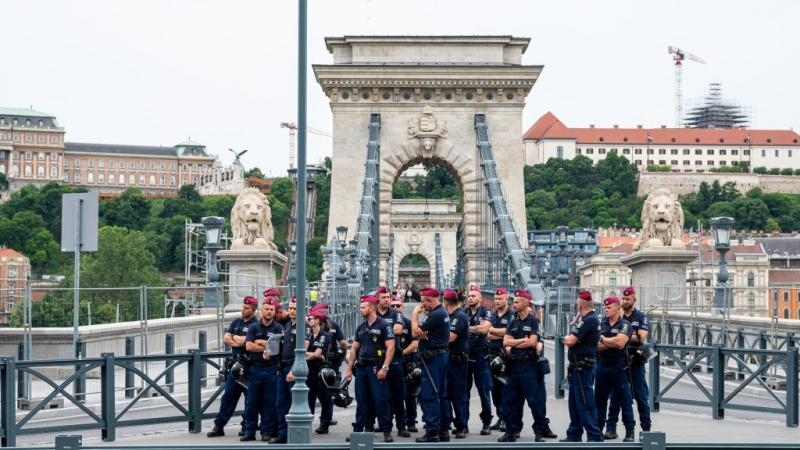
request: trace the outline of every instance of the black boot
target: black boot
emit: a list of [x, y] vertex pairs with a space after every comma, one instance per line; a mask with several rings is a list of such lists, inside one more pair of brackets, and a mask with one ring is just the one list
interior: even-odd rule
[[614, 431], [606, 431], [603, 436], [603, 439], [606, 440], [613, 440], [618, 438], [618, 434]]
[[400, 437], [404, 437], [406, 438], [411, 437], [411, 433], [408, 431], [404, 429], [399, 429], [398, 432], [398, 436]]
[[415, 442], [421, 443], [436, 442], [440, 442], [439, 435], [440, 434], [434, 433], [430, 433], [426, 432], [423, 436], [416, 438]]
[[489, 423], [484, 423], [480, 432], [480, 435], [484, 436], [486, 435], [490, 435], [491, 433], [491, 427]]
[[510, 432], [506, 432], [502, 437], [498, 439], [498, 442], [516, 442], [517, 439], [514, 433]]
[[634, 433], [633, 431], [626, 431], [626, 434], [624, 440], [623, 438], [623, 442], [634, 442], [635, 438]]
[[207, 437], [211, 438], [216, 437], [221, 437], [225, 435], [223, 427], [216, 425], [212, 428], [212, 430], [207, 433]]
[[440, 431], [439, 436], [439, 441], [442, 442], [448, 442], [450, 441], [450, 437], [448, 432], [446, 431]]
[[494, 424], [493, 424], [489, 427], [491, 431], [492, 430], [500, 430], [501, 427], [503, 423], [502, 419], [501, 419], [498, 417]]
[[466, 438], [467, 432], [467, 430], [465, 429], [456, 429], [454, 435], [455, 438], [458, 439], [462, 439]]
[[545, 442], [545, 441], [542, 434], [537, 434], [533, 435], [535, 436], [534, 442]]
[[256, 439], [254, 435], [245, 435], [240, 438], [241, 443], [242, 442], [255, 441]]
[[543, 437], [547, 439], [557, 439], [558, 436], [551, 430], [549, 426], [543, 431], [542, 436]]
[[408, 424], [407, 429], [407, 431], [411, 433], [415, 433], [419, 432], [419, 431], [416, 426], [416, 424]]
[[384, 442], [389, 443], [394, 442], [394, 440], [391, 434], [391, 432], [385, 432], [383, 433], [384, 437]]
[[330, 424], [326, 423], [320, 423], [319, 427], [313, 431], [317, 434], [328, 434]]

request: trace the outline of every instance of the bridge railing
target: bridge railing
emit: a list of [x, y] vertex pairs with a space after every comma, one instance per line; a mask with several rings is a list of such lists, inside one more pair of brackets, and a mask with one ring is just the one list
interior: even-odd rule
[[[652, 410], [658, 412], [660, 403], [669, 403], [709, 408], [714, 419], [723, 419], [725, 409], [779, 414], [785, 416], [786, 427], [798, 427], [798, 349], [793, 347], [782, 351], [723, 347], [719, 345], [706, 346], [676, 345], [655, 343], [653, 347], [653, 354], [648, 363], [649, 375], [650, 405]], [[556, 337], [555, 342], [554, 386], [556, 398], [563, 398], [568, 385], [568, 377], [566, 351], [562, 337]], [[687, 380], [692, 388], [688, 394], [682, 395], [672, 390], [681, 380]], [[742, 393], [748, 391], [757, 391], [758, 401], [747, 403]], [[706, 370], [710, 376], [698, 373]], [[672, 366], [668, 372], [663, 366]]]
[[[216, 374], [228, 352], [202, 352], [197, 348], [186, 353], [144, 356], [117, 356], [112, 353], [104, 353], [98, 358], [52, 360], [42, 361], [17, 361], [12, 358], [0, 359], [0, 437], [3, 446], [14, 446], [18, 435], [65, 432], [100, 429], [103, 441], [115, 441], [116, 427], [181, 422], [186, 422], [190, 433], [200, 433], [203, 419], [213, 417], [210, 407], [223, 391], [224, 384], [206, 391], [208, 367]], [[54, 425], [48, 421], [47, 425], [33, 426], [33, 420], [58, 396], [79, 410], [83, 419], [75, 423]], [[17, 376], [24, 374], [50, 387], [49, 392], [41, 398], [31, 402], [29, 412], [17, 419]], [[134, 417], [137, 405], [141, 406], [141, 400], [155, 395], [172, 406], [172, 410], [157, 417]], [[73, 392], [68, 387], [91, 373], [99, 377], [99, 389], [95, 392]], [[56, 367], [74, 367], [74, 373], [63, 379], [48, 376], [43, 369]], [[141, 385], [135, 395], [128, 395], [127, 374], [141, 379]], [[140, 366], [147, 362], [160, 366], [160, 370], [147, 374]], [[118, 386], [120, 372], [126, 375], [125, 386]], [[183, 373], [175, 381], [175, 372]], [[97, 403], [100, 407], [100, 413], [95, 412]]]

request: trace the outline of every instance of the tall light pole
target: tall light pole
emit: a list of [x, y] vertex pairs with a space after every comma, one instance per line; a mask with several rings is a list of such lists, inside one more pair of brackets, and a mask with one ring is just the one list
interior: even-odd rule
[[286, 417], [288, 425], [288, 444], [310, 444], [312, 416], [308, 403], [308, 388], [305, 383], [308, 375], [308, 366], [305, 360], [306, 308], [305, 288], [306, 284], [306, 176], [306, 154], [307, 120], [306, 103], [307, 91], [307, 0], [298, 0], [298, 116], [297, 120], [298, 160], [296, 199], [297, 212], [295, 225], [297, 248], [296, 278], [298, 288], [296, 294], [297, 303], [295, 360], [292, 369], [295, 381], [292, 390], [292, 405]]
[[728, 303], [729, 299], [727, 282], [729, 278], [725, 254], [730, 250], [730, 239], [731, 231], [735, 223], [733, 218], [727, 217], [712, 218], [710, 222], [713, 230], [715, 241], [715, 247], [720, 255], [719, 268], [717, 279], [717, 284], [714, 301], [715, 307], [719, 309], [726, 316], [730, 306]]

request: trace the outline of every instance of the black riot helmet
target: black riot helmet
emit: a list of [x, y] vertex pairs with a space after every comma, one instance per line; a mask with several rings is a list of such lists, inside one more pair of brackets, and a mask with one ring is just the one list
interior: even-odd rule
[[336, 391], [333, 395], [333, 401], [334, 405], [342, 408], [346, 408], [353, 402], [353, 398], [350, 396], [348, 387], [351, 381], [343, 380]]
[[501, 356], [496, 356], [490, 363], [490, 370], [493, 376], [499, 381], [504, 384], [508, 383], [507, 382], [507, 368], [506, 364], [504, 360]]
[[407, 387], [409, 390], [410, 395], [414, 397], [418, 396], [421, 390], [422, 376], [422, 370], [418, 367], [414, 368], [414, 369], [407, 373], [406, 378]]
[[339, 389], [339, 384], [340, 380], [336, 373], [331, 367], [325, 367], [320, 370], [319, 377], [320, 386], [324, 389], [334, 391]]
[[249, 377], [248, 379], [244, 366], [238, 361], [233, 364], [231, 368], [231, 373], [235, 382], [240, 385], [245, 389], [247, 389], [249, 385]]

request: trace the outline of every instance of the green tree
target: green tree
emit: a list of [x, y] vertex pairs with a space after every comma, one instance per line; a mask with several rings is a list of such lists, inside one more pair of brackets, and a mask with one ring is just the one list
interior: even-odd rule
[[752, 170], [753, 174], [754, 173], [763, 175], [768, 173], [768, 169], [765, 167], [757, 167]]
[[671, 165], [667, 165], [651, 164], [652, 165], [648, 165], [646, 171], [649, 172], [671, 172], [672, 168]]
[[102, 202], [100, 206], [100, 214], [103, 225], [126, 228], [130, 230], [142, 230], [149, 219], [150, 214], [151, 202], [144, 195], [142, 191], [136, 188], [129, 188], [124, 191], [120, 197], [116, 197]]
[[251, 177], [255, 177], [263, 179], [265, 177], [263, 173], [258, 167], [254, 167], [249, 170], [244, 174], [245, 178]]
[[9, 184], [7, 178], [5, 174], [0, 172], [0, 190], [6, 190], [9, 188]]
[[785, 169], [781, 169], [780, 174], [782, 175], [786, 175], [790, 176], [793, 175], [794, 171], [793, 169], [789, 168], [783, 168]]

